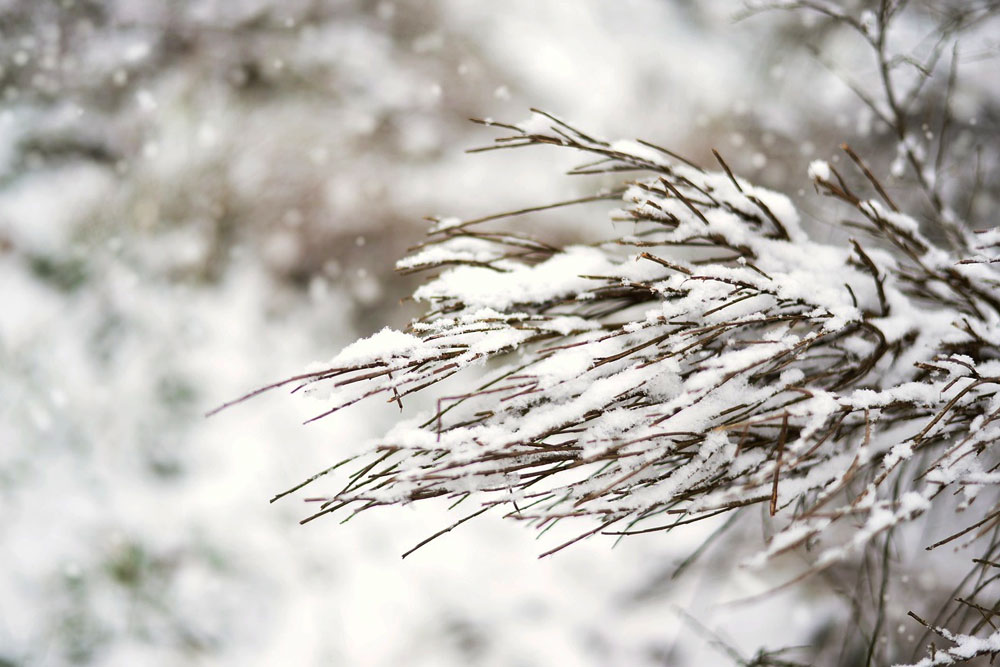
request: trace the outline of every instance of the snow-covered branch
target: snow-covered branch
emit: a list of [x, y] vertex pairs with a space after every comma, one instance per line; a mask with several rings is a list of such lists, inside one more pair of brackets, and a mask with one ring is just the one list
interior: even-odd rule
[[[738, 179], [720, 156], [718, 171], [702, 170], [645, 143], [597, 140], [546, 114], [537, 116], [498, 141], [498, 146], [553, 144], [594, 154], [585, 171], [641, 170], [650, 174], [624, 184], [614, 219], [632, 222], [629, 233], [604, 243], [559, 248], [480, 223], [438, 222], [426, 243], [398, 266], [437, 271], [413, 296], [429, 310], [405, 332], [387, 330], [351, 345], [325, 367], [298, 379], [330, 403], [325, 415], [373, 396], [396, 402], [478, 364], [482, 377], [460, 395], [438, 396], [437, 410], [400, 423], [382, 438], [343, 489], [326, 497], [319, 514], [441, 497], [471, 500], [542, 528], [563, 517], [590, 517], [602, 531], [623, 534], [661, 530], [750, 504], [764, 504], [786, 524], [761, 554], [768, 557], [819, 539], [834, 523], [853, 522], [853, 539], [822, 548], [814, 561], [819, 568], [860, 550], [872, 536], [920, 515], [945, 488], [960, 489], [969, 502], [994, 479], [990, 444], [996, 436], [999, 275], [991, 264], [953, 255], [922, 236], [917, 222], [884, 203], [853, 192], [830, 165], [814, 163], [809, 171], [818, 189], [849, 204], [864, 220], [864, 233], [838, 246], [810, 241], [789, 198]], [[984, 238], [967, 235], [968, 257], [980, 257]]]

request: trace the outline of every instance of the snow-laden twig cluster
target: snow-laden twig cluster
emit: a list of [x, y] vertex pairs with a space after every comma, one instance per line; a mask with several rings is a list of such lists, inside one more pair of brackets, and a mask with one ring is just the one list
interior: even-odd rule
[[[400, 424], [384, 437], [371, 463], [324, 508], [391, 504], [431, 497], [476, 495], [485, 505], [507, 505], [510, 516], [543, 525], [566, 516], [592, 516], [623, 531], [650, 530], [654, 516], [668, 526], [752, 503], [769, 503], [771, 513], [788, 512], [792, 524], [772, 542], [769, 554], [803, 543], [843, 516], [868, 516], [857, 542], [919, 514], [945, 487], [961, 488], [969, 501], [996, 477], [988, 445], [996, 437], [997, 319], [1000, 276], [988, 262], [995, 233], [967, 236], [968, 256], [956, 257], [923, 238], [916, 222], [887, 204], [855, 195], [828, 164], [815, 163], [810, 172], [819, 189], [849, 203], [864, 218], [865, 238], [838, 247], [809, 241], [788, 198], [737, 179], [720, 158], [720, 171], [704, 171], [645, 144], [600, 142], [555, 120], [518, 129], [502, 145], [553, 143], [593, 153], [600, 159], [580, 171], [639, 169], [653, 173], [604, 198], [622, 197], [625, 205], [615, 216], [635, 223], [632, 233], [607, 243], [561, 248], [508, 232], [483, 230], [483, 223], [444, 221], [400, 268], [441, 271], [413, 295], [431, 309], [406, 332], [387, 330], [349, 346], [325, 368], [295, 379], [328, 392], [332, 412], [371, 396], [397, 401], [474, 365], [497, 359], [486, 382], [462, 395], [440, 397], [437, 413]], [[905, 467], [912, 480], [903, 494], [890, 494], [885, 481]], [[844, 548], [822, 552], [821, 562], [840, 557]]]
[[405, 332], [386, 330], [346, 348], [325, 368], [288, 380], [326, 397], [330, 414], [368, 397], [399, 402], [475, 365], [482, 367], [475, 385], [458, 394], [437, 396], [437, 410], [397, 424], [368, 454], [350, 461], [355, 467], [344, 487], [326, 496], [314, 516], [443, 497], [475, 506], [458, 523], [493, 509], [542, 529], [570, 516], [587, 518], [582, 534], [548, 553], [594, 533], [621, 535], [667, 530], [748, 505], [763, 504], [784, 526], [762, 550], [756, 562], [808, 545], [815, 570], [857, 555], [874, 538], [923, 514], [939, 495], [957, 493], [963, 510], [961, 528], [931, 546], [980, 537], [1000, 522], [995, 492], [1000, 476], [993, 444], [999, 436], [1000, 273], [995, 268], [1000, 233], [958, 233], [959, 251], [938, 247], [897, 207], [854, 151], [846, 149], [875, 198], [858, 192], [829, 164], [815, 161], [808, 172], [818, 191], [842, 201], [853, 211], [852, 238], [840, 245], [810, 241], [789, 198], [740, 180], [720, 157], [717, 170], [704, 170], [648, 143], [600, 141], [541, 111], [527, 124], [509, 125], [496, 147], [550, 144], [584, 151], [595, 158], [574, 173], [641, 172], [619, 190], [576, 201], [621, 200], [613, 219], [630, 223], [627, 234], [599, 244], [558, 247], [478, 221], [438, 220], [425, 244], [399, 263], [399, 269], [435, 272], [414, 294], [429, 310]]

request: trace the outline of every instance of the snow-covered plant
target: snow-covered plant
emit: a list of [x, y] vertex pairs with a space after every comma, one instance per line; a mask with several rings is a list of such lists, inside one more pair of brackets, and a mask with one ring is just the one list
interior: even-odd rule
[[[760, 565], [794, 550], [809, 561], [793, 580], [879, 554], [885, 571], [866, 651], [871, 664], [887, 614], [885, 588], [893, 535], [934, 512], [954, 512], [953, 519], [919, 524], [932, 536], [925, 548], [971, 544], [980, 556], [952, 579], [958, 602], [939, 607], [933, 619], [909, 612], [933, 636], [921, 665], [951, 664], [1000, 651], [994, 601], [1000, 544], [1000, 461], [995, 448], [1000, 432], [1000, 230], [974, 230], [947, 206], [941, 186], [944, 158], [935, 165], [909, 136], [910, 110], [894, 88], [894, 61], [885, 44], [888, 25], [905, 3], [882, 2], [877, 12], [854, 18], [827, 3], [799, 2], [781, 6], [812, 9], [858, 30], [880, 58], [887, 103], [867, 99], [899, 136], [901, 158], [930, 202], [930, 213], [906, 213], [858, 152], [844, 145], [847, 169], [816, 160], [807, 175], [844, 224], [823, 243], [811, 237], [791, 199], [738, 177], [719, 153], [709, 169], [645, 141], [604, 141], [540, 110], [525, 124], [486, 124], [507, 132], [490, 149], [552, 144], [592, 156], [571, 174], [633, 174], [618, 187], [576, 200], [475, 220], [437, 219], [426, 241], [397, 265], [401, 271], [428, 271], [429, 278], [413, 295], [428, 311], [402, 332], [388, 329], [348, 346], [327, 365], [269, 387], [303, 387], [330, 402], [320, 418], [370, 397], [399, 403], [456, 375], [467, 378], [463, 389], [435, 395], [437, 409], [399, 422], [365, 454], [341, 462], [292, 490], [353, 464], [343, 488], [318, 499], [317, 516], [439, 498], [471, 506], [454, 525], [491, 511], [543, 530], [563, 520], [578, 520], [580, 530], [545, 556], [590, 535], [664, 532], [752, 505], [762, 506], [779, 529], [747, 565]], [[611, 219], [627, 226], [611, 240], [563, 247], [510, 230], [498, 220], [556, 206], [580, 206], [596, 202], [620, 202]]]
[[[839, 245], [810, 241], [789, 199], [735, 177], [720, 156], [718, 170], [701, 169], [648, 144], [596, 140], [547, 114], [534, 123], [510, 127], [502, 145], [553, 144], [591, 153], [597, 158], [578, 172], [640, 170], [648, 175], [589, 200], [623, 200], [614, 218], [631, 222], [631, 232], [604, 243], [561, 248], [476, 221], [439, 220], [424, 245], [397, 266], [437, 272], [413, 296], [430, 310], [404, 332], [387, 329], [344, 349], [328, 366], [289, 380], [326, 393], [331, 407], [320, 417], [372, 396], [398, 402], [474, 365], [486, 365], [486, 379], [463, 393], [438, 397], [436, 412], [398, 423], [358, 465], [344, 488], [325, 498], [315, 516], [440, 497], [477, 504], [459, 523], [490, 510], [541, 528], [568, 517], [590, 518], [580, 537], [598, 533], [627, 534], [666, 530], [748, 505], [762, 504], [785, 524], [761, 553], [761, 559], [810, 545], [815, 569], [858, 555], [871, 540], [925, 513], [936, 498], [959, 493], [960, 526], [933, 546], [990, 532], [999, 516], [994, 492], [1000, 480], [993, 444], [1000, 435], [1000, 358], [1000, 274], [991, 263], [1000, 233], [953, 230], [957, 251], [936, 246], [886, 197], [854, 191], [832, 165], [816, 161], [809, 170], [817, 189], [847, 204], [858, 216], [857, 237]], [[835, 526], [851, 525], [849, 537], [825, 540]]]

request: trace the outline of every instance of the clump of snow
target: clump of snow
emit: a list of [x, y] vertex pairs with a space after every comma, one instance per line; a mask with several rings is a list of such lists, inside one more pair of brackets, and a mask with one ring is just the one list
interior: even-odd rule
[[832, 175], [829, 163], [823, 160], [813, 160], [809, 165], [807, 170], [808, 176], [811, 180], [827, 181], [827, 182], [831, 181]]
[[455, 228], [462, 224], [462, 219], [457, 217], [445, 217], [440, 219], [431, 227], [430, 232], [435, 233]]
[[471, 308], [487, 307], [506, 311], [520, 304], [552, 301], [585, 291], [596, 283], [590, 276], [606, 274], [613, 271], [614, 266], [605, 254], [598, 249], [585, 247], [571, 247], [536, 266], [519, 266], [508, 271], [500, 272], [484, 268], [463, 266], [447, 271], [440, 277], [418, 288], [414, 294], [414, 299], [431, 301], [446, 299], [460, 302]]
[[519, 130], [528, 135], [544, 135], [550, 133], [554, 123], [551, 119], [541, 114], [533, 113], [528, 119], [514, 124]]
[[344, 348], [331, 362], [332, 366], [344, 365], [349, 366], [363, 365], [375, 362], [387, 362], [396, 357], [404, 357], [422, 345], [422, 341], [418, 337], [386, 327], [380, 331], [366, 338], [360, 339]]

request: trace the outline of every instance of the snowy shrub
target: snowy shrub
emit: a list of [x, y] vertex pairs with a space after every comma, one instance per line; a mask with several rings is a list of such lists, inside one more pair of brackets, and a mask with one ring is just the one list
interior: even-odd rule
[[[960, 33], [992, 16], [991, 6], [944, 12], [928, 63], [890, 51], [887, 31], [906, 3], [883, 2], [874, 11], [850, 16], [831, 3], [795, 2], [780, 7], [810, 10], [863, 36], [879, 63], [880, 93], [859, 92], [871, 111], [894, 132], [900, 159], [896, 193], [853, 148], [843, 145], [844, 167], [814, 160], [807, 174], [839, 228], [820, 241], [789, 198], [741, 179], [718, 152], [710, 168], [643, 141], [603, 141], [543, 111], [521, 124], [482, 123], [505, 132], [489, 150], [550, 144], [590, 156], [573, 174], [631, 174], [620, 185], [580, 199], [473, 220], [437, 219], [426, 241], [396, 267], [431, 275], [412, 297], [428, 309], [403, 332], [387, 329], [347, 347], [328, 364], [267, 388], [291, 385], [329, 401], [320, 418], [371, 397], [400, 404], [458, 374], [464, 388], [435, 394], [436, 409], [399, 422], [365, 454], [344, 460], [292, 490], [344, 468], [351, 472], [340, 490], [319, 498], [313, 518], [435, 498], [471, 505], [447, 530], [487, 512], [544, 530], [563, 520], [577, 520], [579, 530], [544, 556], [594, 534], [621, 536], [670, 530], [754, 505], [764, 508], [777, 530], [744, 567], [759, 567], [793, 551], [808, 563], [787, 582], [794, 584], [838, 566], [855, 567], [873, 588], [871, 625], [864, 630], [868, 664], [928, 649], [920, 665], [950, 664], [1000, 652], [1000, 634], [993, 621], [1000, 520], [998, 459], [1000, 358], [1000, 230], [976, 230], [952, 208], [947, 194], [968, 202], [976, 195], [945, 180], [969, 166], [946, 153], [953, 145], [913, 133], [914, 120], [934, 114], [942, 135], [948, 132]], [[892, 563], [915, 539], [931, 550], [961, 546], [978, 551], [948, 578], [954, 593], [914, 611], [891, 609], [885, 592]], [[590, 205], [617, 201], [611, 217], [619, 234], [604, 242], [561, 247], [506, 228], [500, 220], [558, 206]], [[904, 622], [906, 611], [926, 634], [906, 649], [884, 647], [879, 640], [889, 620]], [[944, 94], [928, 82], [949, 50], [953, 54]], [[974, 147], [992, 165], [991, 145]]]

